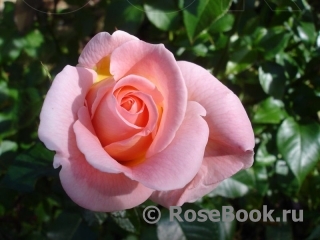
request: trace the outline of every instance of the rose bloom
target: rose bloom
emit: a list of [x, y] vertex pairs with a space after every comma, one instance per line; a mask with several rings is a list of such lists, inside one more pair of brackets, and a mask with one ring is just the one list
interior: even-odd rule
[[242, 169], [250, 167], [253, 162], [254, 137], [252, 127], [247, 115], [238, 97], [203, 68], [190, 62], [176, 61], [173, 55], [161, 44], [149, 44], [123, 31], [116, 31], [111, 35], [105, 32], [100, 33], [93, 37], [85, 47], [79, 58], [79, 63], [76, 67], [66, 66], [55, 78], [47, 94], [40, 115], [39, 137], [47, 148], [56, 152], [53, 165], [56, 169], [61, 165], [60, 177], [63, 188], [73, 201], [86, 209], [109, 212], [132, 208], [149, 199], [165, 207], [181, 205], [186, 202], [192, 202], [212, 191], [218, 183]]

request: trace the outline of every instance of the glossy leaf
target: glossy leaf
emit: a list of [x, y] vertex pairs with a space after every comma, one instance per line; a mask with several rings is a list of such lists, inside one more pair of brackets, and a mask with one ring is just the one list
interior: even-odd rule
[[281, 125], [278, 131], [277, 138], [277, 145], [280, 152], [283, 156], [289, 166], [301, 184], [304, 180], [308, 173], [313, 170], [315, 166], [318, 162], [320, 157], [320, 145], [319, 141], [320, 131], [320, 126], [317, 122], [304, 123], [300, 123], [296, 122], [293, 118], [287, 118]]
[[276, 161], [277, 157], [269, 153], [267, 149], [266, 144], [265, 142], [262, 142], [258, 149], [256, 153], [256, 157], [255, 158], [256, 160], [259, 164], [267, 166], [272, 164]]
[[285, 49], [291, 36], [291, 34], [290, 33], [285, 31], [285, 29], [278, 27], [280, 28], [274, 28], [267, 30], [266, 34], [263, 36], [258, 44], [258, 49], [259, 47], [263, 51], [263, 55], [265, 59], [271, 59], [281, 52]]
[[177, 22], [179, 14], [179, 10], [175, 8], [175, 6], [173, 2], [168, 0], [163, 1], [149, 0], [144, 4], [144, 10], [150, 22], [151, 22], [158, 28], [166, 31], [174, 27], [175, 26], [177, 26]]
[[225, 14], [225, 15], [218, 19], [217, 21], [210, 25], [209, 32], [211, 33], [215, 33], [226, 32], [232, 29], [232, 27], [234, 23], [234, 15], [230, 14]]
[[298, 33], [300, 37], [300, 39], [308, 43], [313, 44], [315, 41], [317, 36], [315, 27], [313, 22], [299, 22], [299, 26], [297, 28]]
[[212, 196], [218, 196], [216, 195], [222, 196], [228, 198], [234, 198], [241, 197], [247, 194], [249, 190], [249, 187], [245, 184], [232, 178], [231, 178], [223, 180], [220, 184], [219, 184], [217, 188], [213, 190], [210, 194]]
[[268, 62], [259, 67], [259, 80], [262, 87], [265, 92], [266, 93], [274, 97], [274, 98], [281, 99], [284, 93], [285, 88], [286, 80], [284, 73], [284, 69], [280, 66], [274, 63]]
[[114, 221], [123, 229], [129, 232], [136, 233], [140, 232], [140, 220], [136, 209], [130, 209], [132, 210], [127, 210], [115, 212], [111, 213], [111, 216]]
[[89, 225], [93, 225], [96, 224], [101, 225], [105, 221], [107, 217], [107, 213], [101, 212], [94, 212], [89, 210], [85, 210], [83, 214], [84, 219], [87, 221]]
[[183, 11], [183, 17], [188, 36], [192, 42], [196, 36], [203, 30], [207, 28], [225, 14], [229, 8], [231, 4], [232, 0], [211, 1], [209, 0], [194, 1], [191, 5], [190, 2], [191, 0], [188, 1], [186, 0], [184, 2], [184, 7], [187, 7]]
[[253, 117], [253, 122], [257, 123], [278, 124], [286, 115], [285, 111], [284, 110], [284, 103], [271, 97], [262, 102], [256, 106], [255, 113]]

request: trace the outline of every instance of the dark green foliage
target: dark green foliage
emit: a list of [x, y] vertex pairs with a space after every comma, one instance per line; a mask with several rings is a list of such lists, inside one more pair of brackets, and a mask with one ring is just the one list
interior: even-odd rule
[[[0, 239], [168, 239], [309, 239], [320, 239], [320, 163], [320, 10], [319, 0], [256, 0], [174, 0], [170, 1], [136, 0], [64, 1], [25, 1], [40, 11], [31, 10], [22, 0], [16, 2], [6, 1], [0, 11]], [[150, 225], [143, 220], [142, 212], [145, 207], [154, 204], [148, 201], [134, 209], [113, 213], [96, 213], [83, 209], [72, 202], [62, 189], [59, 178], [59, 169], [52, 168], [53, 154], [37, 138], [40, 111], [44, 97], [55, 75], [66, 65], [76, 65], [79, 53], [91, 37], [100, 31], [112, 32], [116, 29], [124, 30], [147, 42], [162, 43], [175, 55], [176, 59], [194, 62], [209, 70], [240, 97], [252, 122], [256, 138], [255, 162], [252, 168], [242, 171], [221, 183], [219, 187], [196, 203], [183, 205], [183, 210], [216, 209], [221, 210], [222, 206], [233, 206], [235, 210], [244, 209], [248, 210], [257, 209], [262, 210], [263, 205], [275, 210], [273, 217], [280, 216], [283, 209], [303, 209], [303, 222], [293, 222], [289, 214], [287, 222], [212, 222], [169, 222], [169, 210], [161, 207], [162, 217], [156, 225]]]

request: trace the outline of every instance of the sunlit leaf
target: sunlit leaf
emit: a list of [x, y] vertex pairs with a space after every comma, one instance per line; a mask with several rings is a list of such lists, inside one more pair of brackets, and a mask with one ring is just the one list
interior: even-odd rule
[[315, 42], [317, 35], [315, 27], [313, 22], [306, 22], [300, 21], [299, 24], [298, 28], [297, 26], [298, 33], [300, 37], [301, 40], [306, 42], [312, 44]]
[[234, 15], [230, 14], [226, 14], [223, 16], [215, 22], [214, 23], [210, 25], [209, 32], [212, 33], [216, 33], [225, 32], [231, 30], [234, 23]]
[[228, 0], [214, 1], [207, 0], [195, 1], [190, 4], [192, 0], [185, 0], [184, 3], [183, 17], [189, 39], [192, 41], [201, 31], [207, 28], [226, 13], [229, 8], [231, 4], [232, 0]]
[[255, 113], [253, 117], [253, 122], [260, 123], [278, 124], [286, 115], [285, 111], [284, 110], [284, 103], [279, 100], [273, 99], [275, 98], [270, 97], [262, 102], [256, 106]]
[[150, 21], [151, 22], [158, 28], [162, 30], [168, 30], [174, 26], [177, 26], [177, 22], [179, 14], [179, 12], [175, 5], [172, 1], [167, 0], [161, 1], [153, 0], [149, 0], [144, 3], [144, 8], [146, 15]]
[[259, 80], [262, 87], [265, 92], [266, 93], [274, 97], [274, 98], [281, 99], [284, 93], [286, 81], [284, 70], [282, 67], [276, 64], [271, 62], [268, 62], [264, 64], [259, 68]]
[[320, 131], [320, 127], [319, 123], [314, 122], [306, 123], [300, 123], [296, 122], [293, 118], [287, 118], [281, 125], [278, 131], [277, 138], [277, 142], [278, 148], [280, 152], [283, 156], [289, 166], [301, 184], [304, 180], [306, 176], [315, 166], [319, 160], [320, 156], [320, 145], [319, 141]]

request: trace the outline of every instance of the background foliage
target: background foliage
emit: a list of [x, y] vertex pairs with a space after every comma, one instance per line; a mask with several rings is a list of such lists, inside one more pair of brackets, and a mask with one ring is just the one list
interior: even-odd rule
[[[97, 0], [89, 2], [85, 0], [45, 1], [39, 0], [0, 1], [0, 239], [191, 239], [320, 239], [320, 163], [320, 97], [320, 5], [318, 0], [221, 0], [217, 1], [209, 0]], [[53, 153], [47, 150], [37, 138], [38, 116], [46, 93], [55, 75], [67, 64], [76, 65], [79, 53], [89, 39], [100, 31], [112, 32], [116, 29], [124, 30], [148, 42], [162, 43], [175, 54], [176, 59], [194, 62], [209, 70], [240, 97], [252, 122], [256, 136], [255, 161], [253, 167], [226, 180], [215, 190], [195, 203], [184, 205], [184, 209], [219, 209], [223, 206], [229, 205], [237, 209], [262, 209], [262, 205], [267, 205], [269, 209], [275, 209], [274, 217], [285, 209], [303, 209], [303, 222], [281, 222], [233, 222], [228, 224], [220, 222], [190, 223], [169, 222], [167, 209], [161, 208], [163, 218], [155, 225], [147, 224], [142, 218], [143, 208], [154, 203], [148, 201], [140, 206], [130, 210], [113, 213], [96, 213], [80, 208], [71, 201], [61, 187], [57, 170], [52, 167]]]

